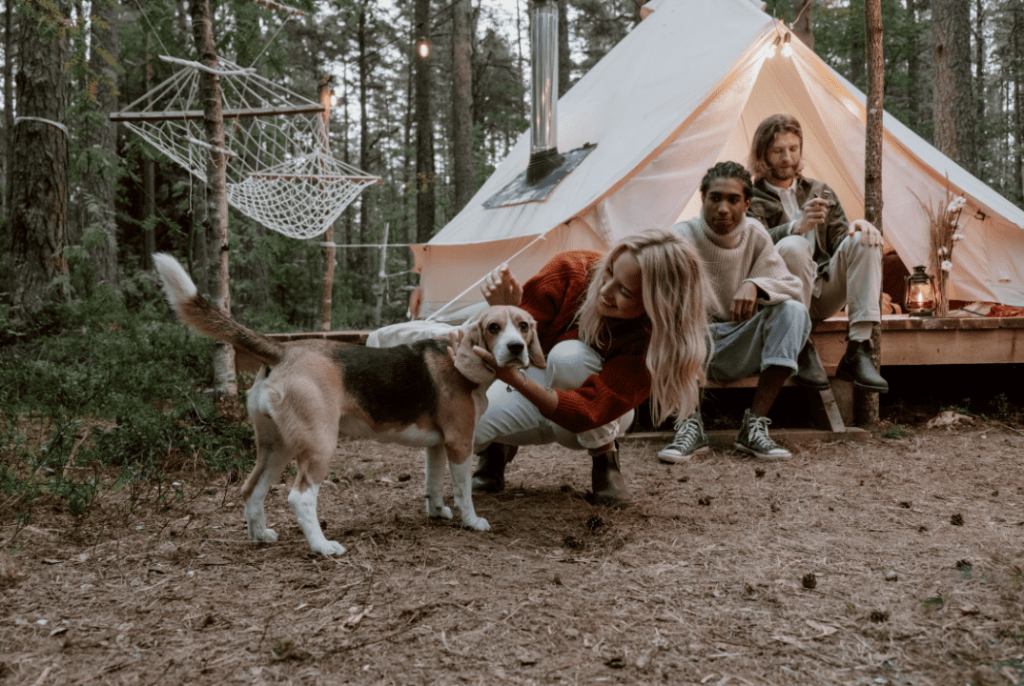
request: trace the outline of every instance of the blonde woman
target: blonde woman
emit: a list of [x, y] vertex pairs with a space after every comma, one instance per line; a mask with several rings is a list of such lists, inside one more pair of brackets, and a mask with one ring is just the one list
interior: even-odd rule
[[[620, 469], [616, 438], [627, 431], [637, 407], [650, 397], [652, 416], [657, 425], [670, 416], [688, 416], [697, 406], [709, 338], [703, 280], [695, 251], [671, 230], [650, 229], [618, 241], [607, 254], [584, 250], [560, 253], [522, 286], [503, 264], [485, 278], [481, 291], [489, 305], [517, 305], [533, 314], [547, 359], [547, 369], [498, 369], [498, 380], [488, 389], [488, 408], [478, 422], [473, 442], [480, 459], [473, 480], [474, 491], [498, 492], [504, 488], [504, 469], [520, 445], [557, 443], [572, 449], [586, 449], [593, 459], [592, 484], [596, 503], [627, 507], [633, 501]], [[477, 353], [490, 363], [489, 354], [478, 348]]]

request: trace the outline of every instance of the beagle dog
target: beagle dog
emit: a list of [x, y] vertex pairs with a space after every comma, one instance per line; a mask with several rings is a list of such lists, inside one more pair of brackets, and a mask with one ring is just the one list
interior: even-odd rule
[[374, 348], [323, 340], [275, 341], [246, 328], [204, 300], [183, 268], [170, 254], [153, 255], [169, 303], [184, 323], [199, 332], [254, 355], [263, 364], [248, 395], [247, 408], [255, 433], [258, 458], [242, 489], [248, 536], [253, 543], [277, 541], [277, 534], [265, 524], [264, 498], [292, 459], [297, 462], [297, 473], [288, 501], [312, 550], [325, 555], [344, 554], [345, 547], [324, 537], [316, 511], [319, 485], [329, 473], [339, 434], [427, 448], [425, 474], [426, 508], [428, 517], [452, 519], [452, 511], [443, 504], [442, 493], [446, 457], [451, 472], [454, 501], [464, 526], [479, 531], [489, 530], [489, 523], [474, 512], [471, 489], [472, 448], [475, 423], [487, 408], [486, 391], [496, 374], [472, 351], [475, 344], [490, 350], [499, 366], [546, 367], [533, 317], [516, 307], [490, 307], [463, 327], [465, 332], [453, 356], [449, 351], [449, 339], [432, 338], [389, 348]]

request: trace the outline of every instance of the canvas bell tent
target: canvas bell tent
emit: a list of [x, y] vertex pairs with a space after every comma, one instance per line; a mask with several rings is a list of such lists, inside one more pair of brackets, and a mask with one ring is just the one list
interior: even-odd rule
[[[851, 220], [863, 217], [865, 96], [795, 38], [784, 51], [786, 29], [749, 0], [655, 0], [644, 7], [645, 19], [558, 102], [558, 150], [569, 151], [591, 143], [597, 146], [542, 202], [527, 202], [488, 209], [483, 205], [526, 169], [530, 155], [530, 135], [527, 131], [469, 204], [427, 244], [413, 246], [423, 297], [422, 316], [457, 322], [475, 310], [481, 300], [477, 284], [496, 265], [507, 260], [521, 281], [532, 275], [555, 253], [576, 247], [603, 250], [622, 237], [650, 227], [667, 227], [700, 211], [699, 183], [708, 168], [725, 159], [746, 164], [750, 142], [757, 125], [770, 114], [788, 112], [803, 123], [805, 174], [831, 184]], [[966, 196], [964, 239], [957, 246], [951, 278], [951, 298], [1024, 306], [1024, 213], [886, 113], [883, 144], [884, 228], [886, 239], [907, 266], [929, 263], [929, 218], [919, 201], [936, 206], [944, 199], [947, 180], [952, 193]]]

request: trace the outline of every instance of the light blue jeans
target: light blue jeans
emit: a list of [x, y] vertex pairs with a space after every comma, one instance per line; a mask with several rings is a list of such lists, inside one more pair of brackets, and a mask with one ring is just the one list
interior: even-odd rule
[[812, 324], [806, 307], [798, 301], [787, 300], [776, 304], [764, 307], [748, 320], [740, 322], [715, 322], [710, 325], [714, 346], [713, 356], [708, 371], [708, 378], [726, 380], [745, 378], [759, 373], [769, 366], [782, 366], [797, 371], [797, 358], [811, 333]]
[[[578, 434], [570, 432], [544, 417], [529, 400], [500, 381], [496, 381], [487, 389], [488, 407], [476, 425], [474, 436], [474, 452], [479, 453], [493, 442], [517, 446], [556, 443], [570, 449], [593, 449], [603, 447], [625, 434], [632, 422], [635, 410], [631, 410], [622, 417], [598, 428]], [[573, 390], [579, 388], [592, 375], [600, 373], [604, 361], [600, 354], [587, 345], [577, 340], [569, 340], [556, 344], [548, 355], [546, 369], [527, 368], [525, 372], [530, 378], [547, 388], [557, 390]]]

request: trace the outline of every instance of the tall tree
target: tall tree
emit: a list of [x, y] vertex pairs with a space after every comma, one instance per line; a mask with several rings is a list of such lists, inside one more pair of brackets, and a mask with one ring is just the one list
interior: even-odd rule
[[[324, 273], [321, 306], [320, 331], [330, 331], [332, 322], [334, 279], [336, 256], [334, 230], [333, 223], [325, 231], [322, 237], [325, 244], [324, 249]], [[321, 143], [324, 150], [329, 150], [329, 135], [331, 96], [331, 74], [322, 71], [319, 77], [319, 101], [324, 107], [322, 118]]]
[[[155, 182], [156, 164], [151, 152], [147, 151], [143, 159], [143, 216], [144, 254], [146, 258], [156, 252], [155, 242], [156, 204], [156, 186]], [[148, 31], [146, 35], [145, 76], [145, 88], [147, 93], [151, 91], [153, 73], [152, 56], [150, 49], [152, 36]]]
[[[911, 34], [908, 40], [907, 74], [910, 87], [908, 102], [908, 125], [914, 129], [918, 128], [921, 116], [919, 76], [921, 64], [920, 42], [916, 32]], [[918, 8], [922, 0], [907, 0], [907, 7], [908, 17], [912, 25], [916, 25]]]
[[70, 53], [69, 39], [65, 28], [70, 22], [68, 1], [52, 0], [39, 12], [36, 5], [22, 5], [24, 11], [19, 18], [19, 66], [16, 82], [17, 118], [15, 122], [10, 170], [11, 284], [12, 305], [23, 314], [32, 314], [40, 309], [49, 294], [54, 279], [69, 274], [65, 250], [67, 243], [67, 213], [68, 133], [65, 114], [68, 101], [68, 86], [65, 69]]
[[[207, 167], [207, 203], [210, 222], [219, 240], [215, 305], [221, 312], [230, 315], [228, 206], [226, 188], [226, 174], [227, 158], [222, 152], [225, 148], [222, 95], [219, 77], [214, 71], [202, 70], [200, 76], [200, 89], [204, 112], [204, 124], [209, 152]], [[190, 7], [194, 42], [200, 62], [210, 70], [218, 69], [219, 63], [214, 42], [209, 0], [191, 0]], [[214, 356], [215, 390], [220, 397], [237, 398], [238, 392], [235, 376], [234, 350], [230, 344], [217, 341]]]
[[975, 107], [973, 103], [970, 46], [970, 4], [964, 0], [931, 0], [935, 77], [934, 107], [935, 113], [935, 147], [972, 173], [977, 173], [977, 155], [975, 129]]
[[[359, 56], [359, 103], [360, 109], [359, 136], [359, 168], [365, 172], [369, 169], [369, 160], [372, 143], [370, 133], [369, 92], [375, 61], [368, 53], [371, 28], [368, 21], [373, 3], [365, 1], [360, 11], [357, 28], [357, 37]], [[370, 205], [365, 196], [359, 201], [359, 240], [354, 242], [366, 243], [369, 237], [370, 227]], [[364, 279], [370, 277], [370, 255], [366, 249], [356, 250], [356, 262], [358, 271]], [[431, 161], [433, 151], [431, 146]]]
[[469, 201], [475, 192], [474, 126], [472, 116], [472, 77], [470, 19], [470, 0], [455, 0], [451, 10], [453, 31], [452, 48], [453, 69], [452, 100], [454, 183], [455, 188], [454, 213], [458, 213]]
[[[15, 59], [16, 38], [14, 34], [14, 0], [6, 0], [4, 16], [4, 63], [2, 73], [4, 84], [3, 156], [3, 172], [0, 204], [2, 208], [0, 212], [0, 217], [7, 218], [8, 212], [10, 165], [12, 157], [13, 143], [14, 113], [13, 109], [14, 101], [13, 67]], [[0, 231], [0, 251], [6, 251], [7, 245], [7, 236]], [[0, 222], [1, 227], [7, 222]]]
[[558, 8], [558, 54], [559, 98], [569, 90], [572, 71], [572, 61], [569, 37], [569, 31], [568, 10], [569, 0], [557, 0]]
[[1024, 0], [1014, 0], [1011, 8], [1012, 18], [1012, 52], [1013, 106], [1014, 154], [1014, 164], [1015, 194], [1019, 203], [1024, 201], [1024, 121], [1022, 99], [1024, 94], [1024, 45]]
[[850, 13], [851, 21], [849, 37], [850, 52], [849, 57], [849, 80], [860, 87], [865, 75], [865, 54], [866, 48], [865, 43], [864, 22], [859, 19], [865, 15], [865, 0], [850, 0]]
[[985, 122], [985, 101], [986, 67], [986, 43], [985, 32], [986, 9], [983, 0], [975, 0], [975, 22], [973, 31], [975, 51], [975, 84], [977, 88], [976, 107], [976, 121], [978, 126], [983, 127]]
[[120, 53], [120, 8], [117, 0], [92, 0], [91, 47], [89, 60], [90, 82], [89, 93], [95, 93], [82, 125], [82, 168], [80, 176], [83, 190], [89, 200], [84, 204], [83, 241], [99, 281], [114, 285], [118, 283], [116, 201], [115, 185], [118, 175], [118, 166], [116, 143], [116, 124], [108, 121], [106, 117], [117, 109], [119, 73], [117, 58]]
[[639, 13], [640, 3], [633, 0], [572, 0], [578, 11], [576, 22], [572, 25], [580, 42], [583, 46], [583, 61], [577, 65], [584, 74], [601, 59], [640, 21]]
[[[416, 166], [417, 230], [417, 242], [426, 243], [434, 233], [436, 207], [433, 120], [431, 114], [431, 78], [429, 57], [423, 57], [418, 54], [415, 58], [415, 97], [417, 152]], [[430, 0], [415, 0], [414, 29], [413, 33], [417, 41], [425, 41], [428, 45], [431, 39], [430, 24]]]
[[815, 42], [813, 27], [813, 0], [794, 0], [795, 18], [792, 25], [794, 33], [813, 51]]
[[[866, 62], [868, 69], [867, 113], [865, 144], [865, 219], [883, 231], [882, 218], [883, 199], [882, 194], [882, 153], [884, 90], [883, 30], [881, 0], [865, 0], [865, 29]], [[856, 410], [859, 422], [869, 424], [877, 422], [879, 414], [878, 393], [856, 389]], [[876, 369], [880, 367], [881, 357], [881, 342], [880, 327], [876, 323], [872, 332], [872, 357]]]

